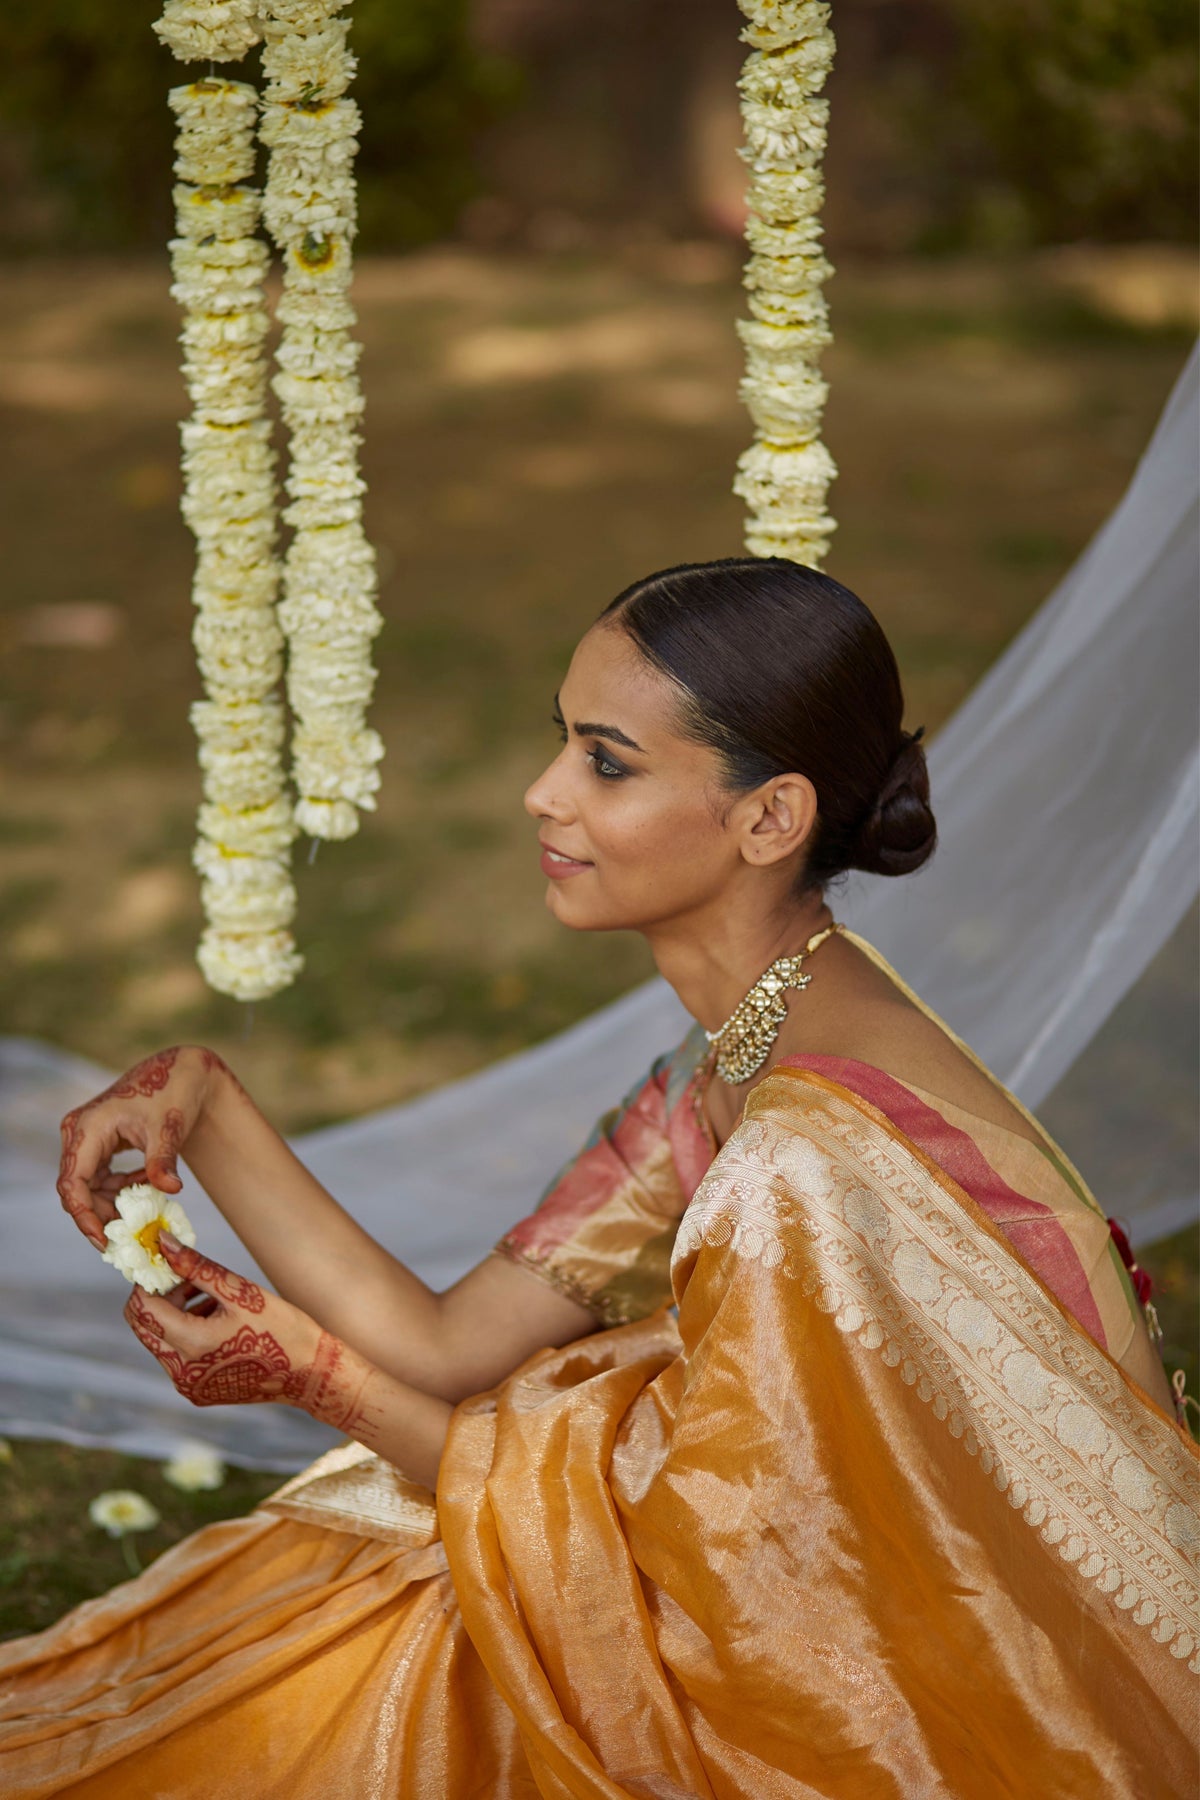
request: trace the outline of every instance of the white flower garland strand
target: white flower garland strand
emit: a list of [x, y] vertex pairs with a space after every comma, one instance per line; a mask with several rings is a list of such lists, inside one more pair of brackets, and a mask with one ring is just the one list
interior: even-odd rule
[[734, 490], [750, 508], [745, 541], [751, 555], [782, 557], [817, 568], [827, 551], [835, 523], [826, 510], [826, 495], [837, 469], [819, 434], [828, 389], [818, 370], [821, 354], [831, 340], [823, 284], [833, 272], [823, 253], [820, 214], [824, 193], [821, 164], [826, 142], [829, 103], [818, 98], [832, 64], [835, 45], [829, 26], [830, 7], [821, 0], [738, 0], [749, 22], [740, 36], [752, 47], [739, 82], [745, 143], [741, 154], [749, 169], [747, 239], [751, 254], [744, 272], [751, 317], [736, 326], [746, 350], [746, 374], [738, 391], [755, 421], [755, 443], [739, 458]]
[[[248, 84], [210, 77], [172, 90], [169, 101], [178, 119], [175, 201], [178, 237], [172, 241], [173, 294], [183, 309], [184, 373], [194, 412], [183, 428], [184, 515], [197, 541], [194, 639], [207, 698], [193, 706], [204, 792], [195, 854], [207, 922], [196, 956], [211, 987], [244, 1001], [264, 998], [290, 984], [302, 964], [289, 930], [297, 902], [287, 860], [295, 829], [283, 771], [284, 709], [276, 690], [282, 671], [282, 635], [274, 612], [278, 581], [275, 461], [266, 411], [266, 246], [256, 236], [261, 196], [244, 182], [254, 169], [258, 95]], [[228, 60], [243, 53], [252, 24], [248, 7], [171, 0], [158, 29], [179, 55]]]
[[361, 526], [364, 484], [357, 465], [363, 400], [356, 369], [361, 348], [351, 334], [357, 317], [347, 297], [357, 213], [353, 165], [361, 114], [345, 93], [357, 66], [346, 44], [348, 21], [334, 17], [346, 0], [268, 0], [260, 18], [266, 86], [260, 136], [271, 152], [264, 198], [264, 221], [283, 258], [283, 296], [277, 310], [283, 328], [274, 386], [290, 436], [285, 519], [295, 530], [284, 564], [284, 598], [278, 612], [288, 643], [288, 694], [294, 718], [292, 750], [296, 824], [313, 838], [342, 839], [358, 830], [360, 809], [374, 810], [384, 743], [364, 721], [376, 678], [370, 646], [383, 621], [375, 605], [375, 558]]

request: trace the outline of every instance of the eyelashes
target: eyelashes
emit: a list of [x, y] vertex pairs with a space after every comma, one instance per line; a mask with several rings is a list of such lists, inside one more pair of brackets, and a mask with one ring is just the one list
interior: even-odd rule
[[614, 762], [600, 748], [587, 752], [587, 759], [596, 775], [601, 779], [610, 781], [624, 777], [628, 771]]
[[[612, 781], [625, 777], [629, 772], [625, 767], [618, 763], [600, 746], [586, 752], [586, 759], [599, 780]], [[565, 746], [569, 741], [569, 734], [562, 714], [557, 711], [551, 716], [561, 741]]]

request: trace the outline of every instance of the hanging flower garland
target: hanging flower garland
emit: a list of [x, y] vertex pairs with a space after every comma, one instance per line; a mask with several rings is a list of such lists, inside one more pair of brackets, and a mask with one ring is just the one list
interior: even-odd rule
[[[360, 118], [345, 92], [355, 70], [337, 0], [168, 0], [154, 29], [181, 60], [236, 61], [261, 40], [267, 85], [259, 135], [271, 152], [265, 198], [251, 185], [260, 97], [251, 85], [210, 77], [171, 91], [178, 123], [172, 292], [183, 308], [184, 373], [194, 412], [183, 428], [184, 514], [197, 540], [195, 645], [207, 697], [192, 709], [205, 785], [195, 857], [207, 921], [197, 956], [210, 985], [243, 1001], [266, 997], [291, 983], [302, 964], [289, 930], [297, 903], [288, 858], [298, 826], [315, 837], [340, 838], [356, 831], [360, 809], [373, 809], [384, 745], [363, 717], [375, 682], [369, 647], [382, 622], [375, 605], [375, 558], [362, 530], [358, 445], [362, 403], [348, 289], [355, 218], [353, 164]], [[267, 410], [267, 247], [255, 234], [263, 217], [285, 262], [276, 388], [290, 440], [286, 519], [294, 534], [283, 571], [278, 558], [275, 459]], [[295, 717], [292, 755], [299, 800], [293, 808], [282, 760], [287, 718], [278, 692], [286, 631], [289, 697]]]
[[[172, 90], [169, 101], [178, 119], [175, 202], [178, 236], [172, 243], [173, 295], [183, 308], [184, 374], [194, 411], [183, 427], [184, 516], [197, 539], [194, 640], [207, 698], [192, 707], [204, 783], [195, 858], [207, 920], [197, 957], [210, 986], [242, 1000], [262, 998], [288, 985], [301, 965], [289, 929], [297, 904], [287, 858], [295, 832], [282, 761], [286, 719], [276, 690], [282, 670], [282, 638], [274, 609], [278, 583], [274, 458], [266, 409], [268, 315], [263, 292], [269, 252], [256, 235], [261, 196], [244, 181], [254, 171], [257, 93], [245, 84], [210, 77]], [[230, 58], [243, 52], [250, 25], [243, 9], [171, 2], [158, 29], [178, 54]]]
[[266, 225], [283, 258], [283, 294], [277, 313], [283, 327], [274, 386], [289, 433], [286, 519], [294, 533], [284, 564], [284, 594], [279, 616], [288, 641], [288, 695], [294, 718], [292, 751], [297, 825], [314, 838], [340, 839], [357, 831], [360, 809], [374, 809], [384, 744], [364, 719], [375, 683], [370, 644], [383, 623], [375, 604], [375, 558], [361, 526], [364, 484], [357, 465], [363, 399], [356, 369], [361, 348], [351, 334], [357, 318], [347, 297], [357, 213], [353, 169], [361, 114], [345, 93], [356, 67], [346, 44], [348, 21], [334, 17], [345, 0], [268, 0], [261, 18], [266, 85], [260, 137], [271, 151], [263, 205]]
[[835, 523], [826, 510], [826, 495], [837, 470], [819, 435], [827, 387], [819, 372], [820, 355], [831, 340], [823, 284], [833, 272], [823, 253], [820, 214], [824, 193], [821, 165], [827, 136], [828, 102], [818, 98], [832, 64], [835, 45], [829, 26], [830, 7], [821, 0], [738, 0], [749, 22], [741, 36], [752, 47], [739, 82], [745, 143], [741, 153], [750, 170], [746, 235], [751, 254], [744, 272], [751, 317], [736, 326], [746, 350], [746, 373], [739, 391], [755, 422], [755, 443], [739, 458], [734, 490], [749, 506], [745, 545], [753, 555], [783, 557], [814, 567], [824, 558]]

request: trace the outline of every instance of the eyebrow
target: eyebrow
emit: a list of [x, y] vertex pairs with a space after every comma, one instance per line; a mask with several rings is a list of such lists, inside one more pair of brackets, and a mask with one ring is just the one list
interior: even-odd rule
[[[573, 722], [572, 730], [579, 736], [593, 736], [603, 738], [644, 754], [643, 747], [617, 727], [588, 721]], [[557, 717], [562, 718], [560, 698], [555, 694], [555, 706]]]

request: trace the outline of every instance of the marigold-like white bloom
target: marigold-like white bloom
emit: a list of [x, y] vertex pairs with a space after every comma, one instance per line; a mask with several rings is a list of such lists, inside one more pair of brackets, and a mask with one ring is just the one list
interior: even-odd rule
[[182, 181], [200, 187], [219, 187], [240, 182], [253, 172], [255, 164], [254, 137], [258, 98], [256, 90], [248, 84], [211, 78], [169, 90], [168, 101], [178, 120], [174, 170]]
[[342, 19], [306, 20], [299, 31], [280, 19], [278, 6], [271, 9], [275, 16], [268, 24], [262, 60], [267, 102], [299, 102], [313, 95], [329, 101], [343, 94], [356, 73], [356, 59], [347, 47], [348, 21]]
[[748, 360], [748, 373], [739, 386], [739, 396], [750, 412], [756, 426], [766, 439], [774, 441], [806, 442], [819, 435], [828, 389], [824, 380], [805, 366], [790, 380], [788, 370], [770, 368], [760, 373], [755, 370], [752, 358]]
[[231, 241], [248, 236], [255, 230], [261, 214], [261, 197], [257, 190], [244, 186], [232, 186], [217, 190], [201, 189], [180, 185], [172, 189], [177, 231], [182, 238], [193, 240]]
[[284, 793], [262, 806], [238, 809], [205, 802], [200, 808], [199, 821], [202, 840], [226, 853], [239, 852], [260, 855], [285, 855], [295, 838], [291, 802]]
[[781, 50], [810, 44], [814, 46], [814, 54], [819, 54], [827, 44], [830, 61], [833, 53], [832, 35], [829, 31], [830, 6], [823, 0], [738, 0], [748, 22], [741, 34], [743, 40], [761, 50]]
[[357, 313], [344, 291], [309, 291], [301, 290], [292, 285], [282, 294], [276, 309], [276, 317], [282, 325], [307, 327], [311, 330], [325, 332], [345, 331], [357, 324]]
[[261, 23], [264, 36], [272, 38], [287, 31], [295, 31], [305, 34], [313, 32], [347, 5], [349, 0], [270, 0], [269, 6], [263, 9]]
[[240, 1000], [255, 1000], [279, 991], [292, 983], [303, 964], [303, 959], [297, 951], [290, 933], [285, 930], [266, 933], [224, 932], [211, 927], [203, 933], [197, 952], [197, 960], [209, 985]]
[[307, 798], [297, 802], [295, 813], [297, 825], [310, 837], [332, 841], [342, 840], [356, 834], [359, 823], [358, 808], [373, 808], [373, 800], [361, 798], [352, 803], [347, 801], [330, 801]]
[[812, 147], [823, 147], [829, 116], [829, 102], [815, 97], [826, 79], [832, 60], [832, 45], [815, 48], [812, 40], [793, 44], [768, 56], [754, 55], [747, 58], [738, 82], [739, 92], [746, 101], [793, 109], [797, 116], [797, 127], [803, 131]]
[[207, 60], [221, 62], [239, 60], [260, 38], [256, 0], [166, 0], [161, 19], [151, 27], [178, 59], [185, 61]]
[[118, 1217], [104, 1226], [107, 1246], [101, 1258], [116, 1268], [131, 1282], [151, 1293], [167, 1293], [177, 1286], [179, 1279], [170, 1268], [158, 1245], [161, 1231], [168, 1230], [189, 1247], [195, 1244], [195, 1233], [180, 1202], [147, 1183], [137, 1183], [122, 1189], [115, 1201]]
[[198, 1442], [182, 1445], [168, 1461], [163, 1464], [162, 1475], [167, 1482], [182, 1492], [213, 1491], [223, 1486], [226, 1475], [226, 1465], [215, 1449], [208, 1445]]
[[88, 1511], [92, 1523], [102, 1528], [113, 1538], [120, 1538], [127, 1534], [154, 1529], [160, 1523], [161, 1515], [149, 1500], [135, 1490], [122, 1489], [107, 1491], [95, 1497], [89, 1504]]

